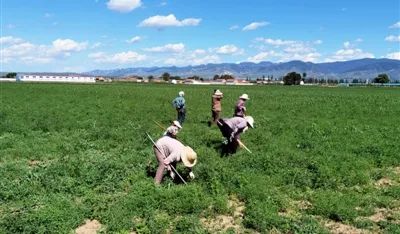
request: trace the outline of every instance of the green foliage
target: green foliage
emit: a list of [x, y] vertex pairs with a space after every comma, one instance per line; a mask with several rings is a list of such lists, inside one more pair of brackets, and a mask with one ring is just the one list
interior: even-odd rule
[[390, 81], [390, 79], [388, 75], [386, 74], [380, 74], [375, 78], [374, 78], [373, 82], [376, 83], [389, 83]]
[[[134, 231], [138, 233], [207, 233], [198, 217], [213, 217], [220, 214], [230, 215], [234, 209], [228, 207], [232, 194], [245, 204], [243, 227], [263, 232], [276, 230], [285, 233], [326, 233], [318, 217], [345, 222], [364, 229], [377, 228], [384, 232], [398, 233], [398, 217], [377, 223], [362, 222], [357, 218], [372, 216], [375, 208], [384, 207], [394, 210], [400, 197], [398, 184], [378, 189], [373, 183], [384, 177], [396, 178], [391, 169], [400, 165], [398, 137], [400, 133], [398, 122], [400, 93], [398, 89], [358, 88], [339, 88], [258, 86], [250, 87], [224, 86], [223, 116], [230, 116], [237, 97], [246, 92], [253, 98], [246, 103], [248, 113], [255, 117], [256, 127], [243, 134], [241, 139], [254, 153], [250, 154], [243, 150], [230, 157], [221, 157], [219, 150], [222, 140], [218, 127], [207, 127], [206, 122], [210, 119], [209, 94], [218, 87], [140, 84], [113, 84], [92, 85], [3, 83], [0, 94], [0, 233], [69, 233], [88, 219], [96, 219], [105, 226], [106, 232], [127, 233]], [[187, 185], [177, 184], [166, 176], [161, 186], [154, 186], [153, 177], [157, 166], [150, 142], [146, 139], [145, 131], [155, 138], [161, 136], [162, 132], [152, 119], [166, 126], [176, 117], [176, 113], [169, 103], [179, 90], [185, 90], [188, 105], [187, 121], [178, 138], [198, 152], [199, 161], [194, 170], [196, 178]], [[296, 201], [308, 201], [312, 204], [307, 208], [295, 207]], [[296, 215], [283, 217], [279, 212], [292, 209]], [[183, 177], [189, 180], [188, 174], [182, 166], [177, 167]], [[380, 119], [379, 125], [373, 123], [373, 119]]]
[[13, 72], [9, 73], [7, 73], [5, 77], [8, 78], [15, 78], [17, 75], [17, 73]]
[[284, 84], [287, 85], [299, 85], [301, 80], [302, 79], [300, 74], [295, 72], [291, 72], [289, 73], [285, 76], [283, 78]]
[[169, 81], [170, 79], [170, 74], [166, 72], [161, 75], [163, 76], [161, 76], [164, 81]]

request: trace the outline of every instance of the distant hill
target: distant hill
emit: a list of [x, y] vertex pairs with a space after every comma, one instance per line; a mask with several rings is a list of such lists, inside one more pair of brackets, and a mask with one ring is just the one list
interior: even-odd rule
[[87, 74], [99, 76], [127, 76], [132, 75], [147, 76], [151, 75], [159, 77], [162, 73], [167, 72], [175, 76], [187, 77], [195, 75], [207, 78], [211, 78], [216, 74], [231, 74], [237, 77], [244, 78], [248, 77], [252, 78], [272, 76], [276, 78], [283, 76], [289, 72], [294, 71], [301, 73], [307, 73], [307, 77], [320, 78], [355, 79], [372, 79], [381, 73], [385, 73], [389, 74], [392, 80], [400, 80], [400, 60], [382, 59], [367, 59], [363, 59], [340, 62], [322, 63], [315, 63], [299, 61], [293, 61], [281, 63], [263, 62], [257, 63], [245, 62], [236, 64], [232, 63], [210, 64], [194, 66], [176, 67], [177, 66], [165, 67], [143, 67], [107, 70], [96, 70], [87, 72]]

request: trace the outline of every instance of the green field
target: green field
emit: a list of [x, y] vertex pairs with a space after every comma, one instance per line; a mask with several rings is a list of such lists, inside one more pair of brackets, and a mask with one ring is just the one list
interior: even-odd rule
[[[257, 233], [330, 233], [341, 229], [347, 232], [368, 230], [374, 233], [400, 233], [400, 88], [367, 88], [291, 87], [276, 86], [228, 87], [121, 84], [99, 85], [39, 84], [3, 84], [0, 90], [0, 233], [71, 233], [88, 219], [97, 219], [102, 225], [100, 232], [109, 233]], [[185, 91], [188, 110], [187, 120], [178, 138], [198, 153], [199, 161], [194, 170], [197, 178], [185, 185], [166, 177], [161, 187], [156, 187], [152, 181], [157, 165], [150, 142], [144, 132], [149, 132], [155, 139], [162, 135], [162, 131], [152, 120], [166, 125], [176, 117], [171, 102], [181, 88]], [[209, 127], [211, 93], [216, 87], [224, 91], [223, 116], [231, 116], [236, 98], [243, 93], [248, 93], [251, 99], [247, 104], [248, 113], [255, 118], [255, 128], [242, 135], [242, 141], [252, 150], [253, 155], [241, 150], [233, 156], [221, 157], [219, 150], [222, 140], [217, 126]], [[178, 167], [184, 177], [189, 178], [183, 167]]]

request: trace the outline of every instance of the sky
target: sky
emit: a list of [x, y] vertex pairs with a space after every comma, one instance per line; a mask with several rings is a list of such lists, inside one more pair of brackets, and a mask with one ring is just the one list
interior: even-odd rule
[[252, 62], [258, 63], [262, 61], [281, 62], [296, 60], [318, 63], [350, 60], [364, 58], [388, 58], [400, 60], [400, 0], [266, 0], [122, 0], [1, 0], [1, 29], [0, 33], [1, 57], [0, 71], [31, 72], [83, 72], [98, 69], [113, 69], [135, 67], [200, 65], [210, 63], [229, 63]]

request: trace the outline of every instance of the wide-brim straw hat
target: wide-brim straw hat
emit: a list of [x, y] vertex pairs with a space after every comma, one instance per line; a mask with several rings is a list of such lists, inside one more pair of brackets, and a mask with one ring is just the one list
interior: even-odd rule
[[241, 99], [248, 100], [250, 99], [247, 94], [242, 94], [239, 98]]
[[245, 119], [250, 127], [253, 128], [254, 128], [254, 121], [253, 117], [249, 116], [245, 116]]
[[181, 156], [181, 159], [183, 163], [186, 167], [193, 167], [197, 162], [197, 155], [195, 151], [190, 147], [189, 146], [185, 146], [183, 149], [183, 152]]
[[224, 95], [223, 94], [220, 90], [216, 90], [214, 94], [220, 96]]

